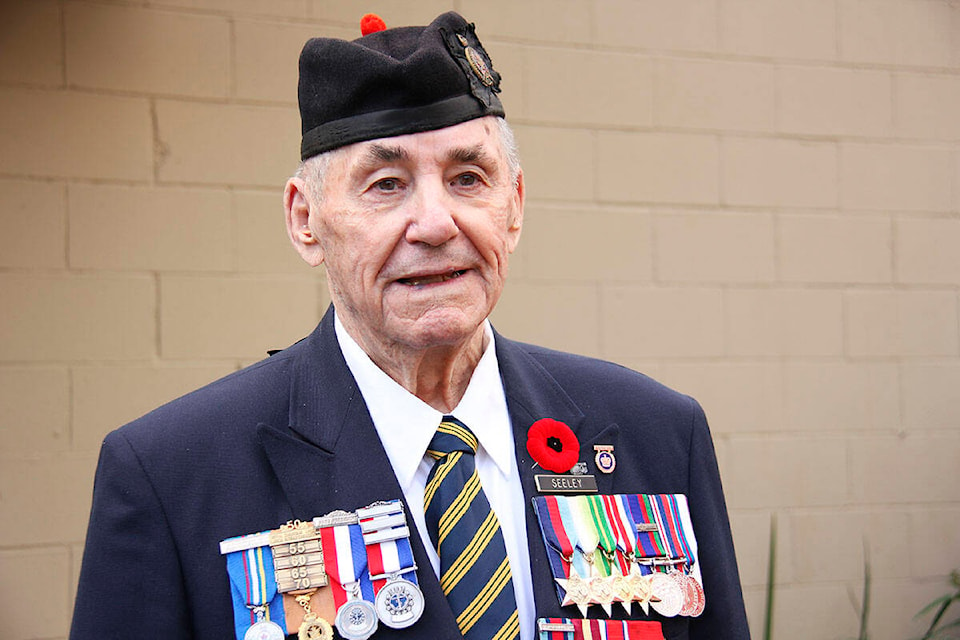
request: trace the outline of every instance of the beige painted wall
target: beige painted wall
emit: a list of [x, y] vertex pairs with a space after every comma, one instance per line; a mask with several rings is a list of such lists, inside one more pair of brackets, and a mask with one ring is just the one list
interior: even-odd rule
[[938, 0], [267, 0], [10, 0], [0, 3], [0, 521], [0, 633], [9, 640], [63, 638], [67, 633], [99, 441], [108, 430], [187, 390], [253, 361], [309, 332], [327, 303], [322, 274], [309, 271], [286, 245], [279, 193], [297, 159], [296, 56], [311, 35], [355, 36], [360, 12], [378, 10], [390, 25], [422, 24], [453, 7], [475, 22], [504, 78], [504, 101], [521, 143], [529, 193], [528, 222], [495, 323], [509, 336], [618, 361], [649, 373], [703, 401], [715, 432], [753, 629], [761, 629], [769, 518], [778, 514], [781, 534], [775, 638], [846, 638], [855, 634], [865, 540], [874, 568], [872, 638], [903, 639], [921, 628], [910, 620], [923, 603], [946, 590], [945, 575], [960, 563], [960, 3]]

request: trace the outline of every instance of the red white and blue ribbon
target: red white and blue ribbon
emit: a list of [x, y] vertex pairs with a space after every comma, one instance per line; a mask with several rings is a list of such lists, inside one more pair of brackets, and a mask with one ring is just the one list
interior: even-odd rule
[[375, 594], [367, 569], [367, 555], [360, 524], [341, 524], [330, 527], [321, 528], [320, 532], [326, 572], [331, 579], [330, 584], [335, 606], [339, 609], [346, 601], [358, 596], [362, 599], [373, 603]]
[[387, 582], [388, 578], [399, 576], [418, 585], [416, 570], [409, 538], [409, 529], [407, 525], [401, 501], [395, 500], [386, 503], [375, 505], [357, 510], [363, 541], [365, 545], [369, 572], [375, 594], [379, 592]]

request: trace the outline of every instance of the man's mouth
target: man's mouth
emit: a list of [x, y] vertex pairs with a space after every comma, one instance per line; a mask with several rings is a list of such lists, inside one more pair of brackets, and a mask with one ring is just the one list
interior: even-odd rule
[[411, 286], [424, 286], [443, 282], [460, 277], [467, 270], [457, 270], [440, 274], [424, 275], [398, 279], [399, 283]]

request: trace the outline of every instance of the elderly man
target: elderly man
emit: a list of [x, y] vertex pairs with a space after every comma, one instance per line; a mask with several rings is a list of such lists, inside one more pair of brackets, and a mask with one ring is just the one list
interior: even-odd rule
[[616, 365], [512, 342], [494, 333], [487, 319], [498, 301], [523, 222], [524, 182], [511, 131], [503, 119], [498, 75], [469, 23], [449, 12], [428, 26], [385, 30], [365, 24], [365, 36], [353, 42], [311, 39], [301, 54], [302, 165], [283, 192], [287, 228], [294, 247], [311, 267], [324, 263], [333, 306], [310, 337], [271, 357], [171, 403], [107, 436], [102, 449], [71, 638], [318, 638], [385, 638], [746, 638], [748, 634], [730, 532], [711, 439], [702, 411], [694, 401]]

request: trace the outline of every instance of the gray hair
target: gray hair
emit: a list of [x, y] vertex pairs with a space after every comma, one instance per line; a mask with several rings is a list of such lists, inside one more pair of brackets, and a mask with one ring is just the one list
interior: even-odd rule
[[[308, 197], [315, 203], [319, 203], [322, 199], [324, 179], [331, 164], [343, 148], [343, 147], [319, 154], [301, 162], [293, 176], [304, 180]], [[518, 148], [513, 130], [503, 117], [496, 117], [500, 141], [507, 160], [510, 179], [516, 187], [520, 171], [520, 160]]]

